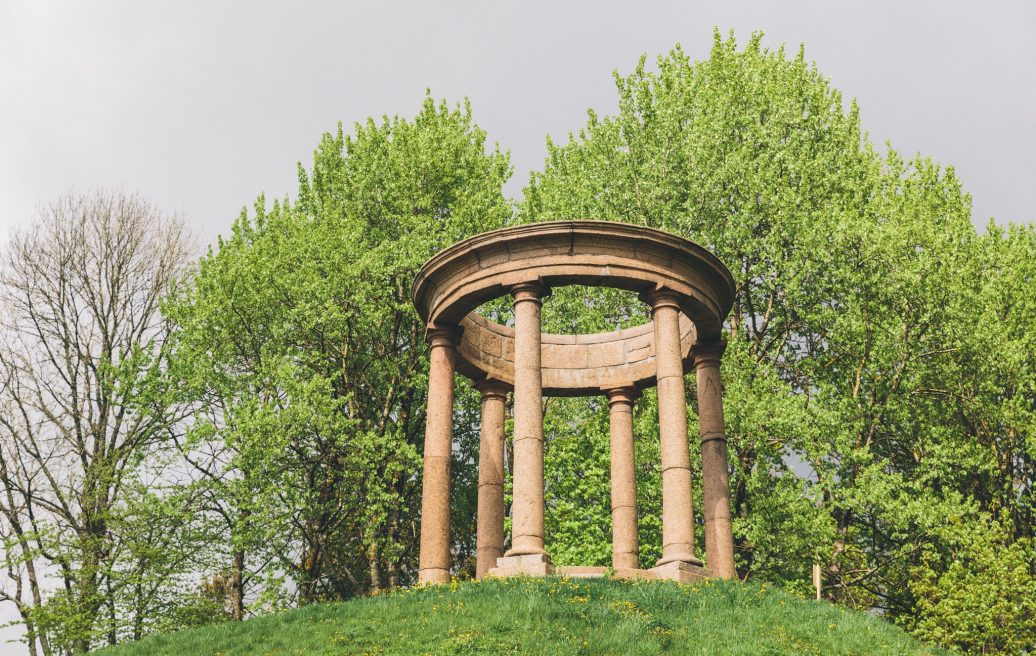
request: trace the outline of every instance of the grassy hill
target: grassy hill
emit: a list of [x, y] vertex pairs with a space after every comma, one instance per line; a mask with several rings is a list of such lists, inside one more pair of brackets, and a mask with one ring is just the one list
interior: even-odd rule
[[557, 654], [561, 655], [650, 654], [773, 656], [784, 654], [847, 655], [933, 655], [946, 653], [919, 643], [899, 629], [865, 613], [847, 611], [825, 603], [798, 599], [781, 591], [754, 584], [711, 582], [686, 587], [667, 582], [645, 582], [513, 579], [476, 582], [409, 590], [374, 598], [314, 606], [234, 624], [226, 623], [147, 639], [101, 652], [105, 656], [270, 656], [362, 654], [376, 655], [461, 654]]

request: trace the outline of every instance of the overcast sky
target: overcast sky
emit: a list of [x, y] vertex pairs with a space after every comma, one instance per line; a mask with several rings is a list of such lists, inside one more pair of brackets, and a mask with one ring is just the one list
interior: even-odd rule
[[542, 166], [546, 133], [562, 138], [585, 123], [587, 107], [609, 114], [617, 105], [611, 71], [630, 72], [643, 52], [653, 58], [679, 42], [694, 59], [707, 57], [714, 27], [735, 30], [741, 43], [755, 30], [764, 30], [767, 46], [806, 44], [806, 53], [844, 94], [860, 102], [864, 126], [879, 145], [887, 139], [904, 154], [922, 153], [956, 169], [974, 200], [974, 222], [1036, 222], [1036, 2], [840, 2], [531, 2], [203, 2], [57, 2], [0, 0], [0, 240], [30, 220], [38, 205], [70, 189], [84, 191], [101, 185], [138, 193], [190, 220], [204, 243], [227, 231], [233, 218], [262, 191], [269, 197], [295, 193], [297, 161], [308, 163], [322, 132], [375, 115], [415, 115], [427, 89], [452, 101], [470, 97], [478, 123], [511, 152], [517, 173], [508, 190], [517, 196], [532, 170]]
[[1036, 38], [1036, 2], [862, 2], [852, 7], [832, 2], [612, 3], [608, 2], [276, 3], [248, 2], [117, 2], [61, 3], [0, 0], [0, 239], [31, 218], [39, 204], [67, 190], [107, 186], [136, 192], [189, 219], [205, 242], [227, 229], [239, 210], [261, 191], [275, 197], [296, 191], [296, 161], [308, 162], [322, 132], [374, 115], [416, 113], [426, 88], [452, 101], [470, 97], [477, 121], [512, 154], [517, 174], [507, 189], [517, 196], [532, 169], [542, 166], [546, 133], [561, 137], [584, 124], [587, 107], [611, 113], [616, 103], [611, 71], [629, 72], [643, 52], [653, 58], [678, 42], [695, 58], [707, 57], [714, 25], [745, 40], [753, 30], [764, 30], [767, 46], [806, 44], [807, 54], [846, 96], [858, 98], [865, 127], [879, 145], [887, 139], [907, 155], [918, 151], [955, 168], [974, 199], [974, 221], [1036, 221]]

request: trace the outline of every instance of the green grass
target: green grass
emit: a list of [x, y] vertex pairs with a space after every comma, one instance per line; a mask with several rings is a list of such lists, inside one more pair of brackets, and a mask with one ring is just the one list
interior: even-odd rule
[[844, 610], [826, 603], [798, 599], [782, 591], [753, 584], [714, 582], [685, 586], [664, 582], [585, 581], [561, 579], [510, 579], [413, 589], [373, 598], [310, 607], [233, 624], [227, 623], [159, 636], [100, 652], [105, 656], [252, 656], [337, 655], [500, 654], [621, 655], [632, 654], [745, 655], [933, 655], [945, 652], [922, 645], [901, 630], [867, 614]]

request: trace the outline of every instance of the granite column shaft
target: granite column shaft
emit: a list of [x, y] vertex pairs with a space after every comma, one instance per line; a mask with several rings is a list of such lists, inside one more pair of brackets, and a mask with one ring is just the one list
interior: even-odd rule
[[678, 561], [696, 565], [703, 564], [695, 555], [692, 489], [688, 442], [686, 400], [677, 296], [667, 289], [658, 289], [644, 295], [644, 299], [652, 308], [654, 330], [663, 496], [663, 541], [662, 556], [657, 565]]
[[544, 547], [544, 487], [541, 343], [541, 300], [546, 291], [541, 284], [535, 282], [515, 286], [512, 290], [514, 301], [515, 324], [514, 389], [513, 491], [512, 512], [512, 545], [506, 556], [546, 554]]
[[720, 371], [720, 358], [725, 346], [724, 342], [695, 345], [693, 352], [696, 370], [702, 462], [703, 497], [707, 563], [712, 576], [719, 578], [735, 578], [732, 529], [729, 494], [728, 451], [724, 427], [723, 404]]
[[611, 511], [613, 528], [613, 547], [612, 566], [616, 569], [637, 569], [639, 565], [639, 551], [637, 517], [637, 503], [632, 409], [637, 392], [633, 386], [611, 389], [606, 392], [610, 410]]
[[453, 384], [458, 336], [457, 329], [436, 327], [428, 330], [428, 339], [431, 348], [423, 466], [422, 515], [420, 542], [419, 579], [420, 583], [444, 583], [450, 580], [450, 497], [453, 421]]
[[476, 578], [482, 578], [492, 568], [496, 566], [497, 559], [504, 555], [504, 440], [505, 406], [508, 385], [488, 378], [474, 385], [481, 392], [482, 402], [478, 480], [476, 553]]

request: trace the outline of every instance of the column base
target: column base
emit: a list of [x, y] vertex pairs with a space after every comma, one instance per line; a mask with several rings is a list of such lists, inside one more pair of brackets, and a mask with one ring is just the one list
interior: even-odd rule
[[506, 551], [503, 555], [503, 557], [515, 557], [533, 555], [541, 555], [549, 557], [547, 550], [536, 548], [513, 548]]
[[612, 558], [612, 567], [617, 570], [634, 570], [639, 569], [639, 557], [637, 554], [623, 553], [613, 553]]
[[441, 568], [427, 568], [419, 570], [419, 583], [423, 585], [445, 584], [451, 581], [449, 570]]
[[507, 555], [497, 559], [496, 566], [488, 571], [487, 576], [503, 578], [513, 576], [545, 577], [554, 573], [554, 568], [547, 553], [541, 554]]
[[700, 565], [681, 561], [672, 561], [648, 570], [655, 578], [675, 581], [679, 583], [690, 583], [711, 578], [709, 571]]
[[704, 566], [704, 562], [692, 554], [688, 553], [674, 553], [676, 554], [665, 555], [655, 563], [656, 568], [675, 562], [682, 562], [699, 568]]
[[496, 562], [503, 554], [502, 549], [495, 547], [484, 547], [476, 550], [476, 578], [480, 579], [485, 577], [490, 569], [494, 568]]

